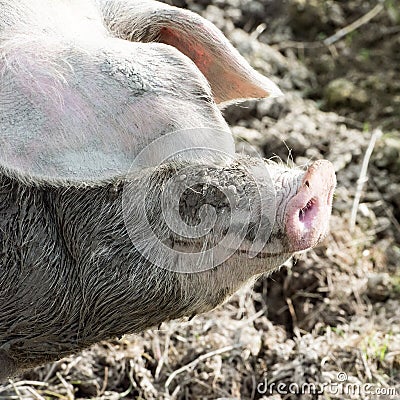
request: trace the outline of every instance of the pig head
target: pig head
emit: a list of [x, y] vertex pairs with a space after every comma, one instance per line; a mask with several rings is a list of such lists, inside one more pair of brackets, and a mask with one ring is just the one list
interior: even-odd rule
[[277, 86], [250, 67], [215, 26], [193, 13], [153, 1], [119, 0], [22, 0], [18, 2], [3, 0], [0, 4], [0, 234], [0, 379], [77, 351], [99, 341], [148, 328], [170, 319], [197, 314], [214, 308], [246, 282], [278, 267], [295, 252], [317, 245], [327, 233], [335, 180], [332, 164], [318, 160], [307, 171], [235, 154], [232, 135], [218, 108], [231, 101], [280, 95]]

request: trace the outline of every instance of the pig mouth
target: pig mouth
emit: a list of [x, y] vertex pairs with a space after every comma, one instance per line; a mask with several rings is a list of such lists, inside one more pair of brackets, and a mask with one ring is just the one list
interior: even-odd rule
[[305, 250], [309, 248], [314, 247], [322, 241], [328, 233], [329, 227], [329, 221], [331, 213], [333, 194], [336, 183], [336, 179], [333, 166], [329, 161], [323, 160], [318, 160], [309, 167], [304, 176], [297, 194], [289, 201], [286, 211], [286, 219], [285, 228], [290, 250], [294, 252]]

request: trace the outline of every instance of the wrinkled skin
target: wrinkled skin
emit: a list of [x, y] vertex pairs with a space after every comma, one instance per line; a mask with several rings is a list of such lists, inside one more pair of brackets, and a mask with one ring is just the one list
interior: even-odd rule
[[[326, 234], [335, 180], [332, 166], [326, 161], [317, 162], [306, 171], [234, 155], [233, 140], [216, 104], [241, 98], [256, 98], [280, 94], [274, 84], [254, 71], [237, 53], [215, 27], [193, 14], [148, 1], [22, 1], [0, 0], [0, 124], [2, 141], [0, 187], [0, 379], [78, 351], [97, 342], [127, 333], [138, 332], [167, 320], [198, 314], [214, 308], [245, 283], [277, 268], [295, 252], [317, 245]], [[223, 263], [197, 273], [182, 273], [171, 271], [179, 259], [158, 257], [157, 262], [150, 262], [132, 242], [124, 213], [124, 190], [128, 184], [134, 194], [127, 203], [129, 218], [136, 223], [141, 217], [141, 196], [145, 196], [147, 217], [159, 240], [171, 248], [199, 251], [219, 243], [232, 222], [226, 217], [234, 206], [226, 200], [225, 191], [231, 192], [240, 217], [234, 226], [238, 233], [244, 230], [244, 240]], [[205, 146], [211, 143], [231, 156], [218, 159], [193, 158], [172, 160], [129, 172], [131, 162], [146, 145], [174, 130], [204, 127], [216, 129], [216, 136], [197, 137]], [[185, 223], [195, 227], [201, 206], [212, 205], [216, 215], [215, 227], [199, 238], [183, 238], [163, 223], [160, 193], [170, 178], [183, 170], [188, 190], [179, 194], [179, 215]], [[251, 173], [261, 166], [268, 169], [277, 202], [260, 205], [258, 191]], [[263, 209], [272, 212], [275, 221], [261, 250], [255, 257], [249, 257], [248, 251], [255, 239], [254, 228], [264, 216]], [[188, 134], [186, 147], [192, 146], [194, 139]]]

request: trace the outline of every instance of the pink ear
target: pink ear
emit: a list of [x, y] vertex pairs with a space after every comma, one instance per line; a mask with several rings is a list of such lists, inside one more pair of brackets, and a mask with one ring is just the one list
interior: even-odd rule
[[[156, 41], [173, 46], [192, 60], [208, 80], [217, 103], [241, 99], [253, 98], [274, 97], [281, 95], [280, 89], [269, 79], [256, 72], [230, 43], [218, 28], [208, 21], [193, 12], [172, 7], [155, 1], [122, 0], [109, 0], [108, 7], [103, 10], [106, 20], [116, 34], [132, 41]], [[118, 11], [114, 14], [112, 8], [113, 3]]]
[[215, 100], [218, 103], [239, 99], [254, 98], [262, 98], [281, 94], [277, 86], [271, 81], [255, 71], [239, 53], [233, 47], [222, 34], [216, 35], [217, 27], [203, 25], [204, 31], [213, 41], [209, 42], [199, 39], [204, 39], [203, 35], [196, 35], [199, 31], [187, 32], [183, 32], [173, 27], [165, 27], [161, 29], [159, 40], [161, 42], [175, 47], [195, 62], [197, 66], [205, 76], [209, 82], [213, 92]]

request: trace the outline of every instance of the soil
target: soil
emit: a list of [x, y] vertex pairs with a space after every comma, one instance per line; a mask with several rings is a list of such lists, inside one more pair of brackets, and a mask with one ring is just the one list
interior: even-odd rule
[[[338, 177], [330, 234], [321, 246], [297, 256], [272, 275], [261, 279], [252, 287], [245, 288], [216, 310], [187, 321], [166, 322], [158, 329], [100, 344], [75, 356], [36, 369], [0, 388], [0, 398], [75, 399], [218, 399], [400, 399], [400, 26], [400, 2], [396, 0], [377, 1], [262, 0], [175, 0], [173, 4], [196, 11], [216, 24], [255, 68], [278, 83], [286, 95], [275, 100], [251, 101], [229, 107], [223, 112], [231, 126], [240, 151], [248, 152], [255, 149], [268, 157], [277, 157], [289, 164], [304, 165], [315, 159], [326, 158], [334, 164]], [[374, 17], [329, 45], [332, 35], [356, 21], [372, 10], [377, 13]], [[372, 152], [365, 180], [360, 173], [369, 147]], [[352, 209], [357, 193], [361, 194], [356, 216], [356, 224], [352, 224]], [[312, 393], [312, 386], [321, 391]]]

